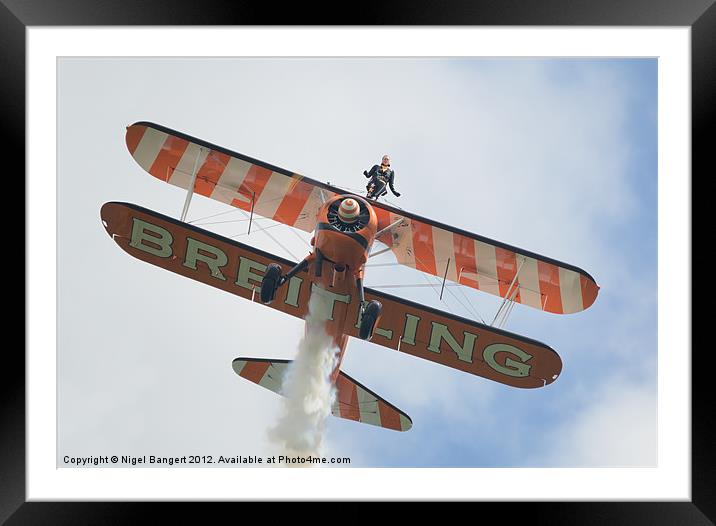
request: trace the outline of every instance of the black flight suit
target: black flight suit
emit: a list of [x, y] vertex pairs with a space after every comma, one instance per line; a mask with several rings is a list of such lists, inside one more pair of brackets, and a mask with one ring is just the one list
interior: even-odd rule
[[379, 189], [374, 194], [373, 198], [377, 198], [387, 194], [386, 186], [389, 186], [393, 194], [398, 198], [401, 194], [394, 189], [394, 171], [390, 168], [384, 171], [384, 172], [380, 170], [380, 165], [374, 165], [369, 172], [364, 171], [364, 175], [370, 179], [366, 189], [370, 188], [371, 184], [373, 184]]

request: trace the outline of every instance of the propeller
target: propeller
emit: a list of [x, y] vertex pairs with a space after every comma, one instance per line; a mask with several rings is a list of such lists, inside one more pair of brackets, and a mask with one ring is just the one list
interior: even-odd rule
[[327, 214], [328, 222], [339, 231], [349, 233], [356, 232], [367, 226], [370, 220], [370, 214], [366, 205], [359, 200], [348, 197], [334, 202], [330, 206]]

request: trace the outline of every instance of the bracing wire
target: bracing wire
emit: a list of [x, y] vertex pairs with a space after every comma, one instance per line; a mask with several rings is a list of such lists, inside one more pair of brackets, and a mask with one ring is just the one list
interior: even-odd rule
[[187, 223], [192, 224], [197, 223], [195, 222], [206, 220], [204, 219], [209, 219], [223, 215], [231, 213], [235, 213], [241, 209], [235, 208], [230, 209], [230, 210], [218, 213], [203, 217], [191, 220], [192, 221], [187, 221]]
[[289, 230], [305, 244], [309, 247], [310, 250], [311, 246], [309, 242], [304, 238], [298, 234], [294, 228], [289, 228]]
[[[463, 286], [458, 286], [458, 290], [468, 304], [468, 305], [472, 306], [472, 305], [465, 292], [463, 288]], [[471, 312], [476, 315], [476, 317], [480, 319], [484, 325], [486, 322], [479, 314], [475, 308]]]
[[[300, 259], [295, 256], [292, 252], [275, 238], [271, 233], [267, 232], [267, 229], [277, 226], [282, 226], [281, 222], [276, 224], [257, 230], [263, 232], [280, 247], [293, 258], [294, 261], [299, 261]], [[248, 235], [248, 233], [244, 234], [238, 234], [234, 236], [230, 236], [233, 238], [238, 237], [244, 235]], [[240, 209], [238, 209], [245, 217], [248, 216], [246, 212]]]
[[[219, 224], [233, 223], [237, 223], [249, 221], [249, 219], [237, 219], [235, 220], [220, 221], [201, 223], [191, 223], [197, 226], [203, 226]], [[260, 217], [252, 219], [255, 221], [267, 219], [269, 218], [266, 218], [265, 218]]]
[[[480, 319], [485, 323], [483, 319], [475, 310], [471, 305], [469, 301], [466, 303], [470, 306], [468, 307], [452, 292], [451, 288], [447, 288], [448, 293], [461, 305], [463, 309]], [[423, 266], [425, 266], [423, 262], [415, 254], [415, 259]], [[427, 281], [429, 276], [422, 272], [421, 271], [421, 274]], [[438, 279], [440, 284], [442, 283], [438, 276], [432, 276], [436, 279]], [[449, 309], [449, 305], [443, 300], [440, 301], [446, 305]], [[451, 310], [450, 312], [454, 314]]]
[[[259, 232], [267, 230], [273, 228], [278, 227], [283, 225], [279, 223], [280, 224], [274, 224], [260, 228], [259, 228], [253, 231], [255, 232]], [[243, 233], [238, 234], [230, 236], [229, 237], [230, 239], [234, 239], [240, 237], [247, 236], [249, 235], [248, 231]]]

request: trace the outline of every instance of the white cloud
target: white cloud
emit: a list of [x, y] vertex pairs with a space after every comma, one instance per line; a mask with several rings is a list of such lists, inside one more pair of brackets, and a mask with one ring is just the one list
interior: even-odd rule
[[657, 401], [656, 390], [648, 385], [635, 385], [633, 379], [619, 377], [606, 382], [601, 389], [588, 398], [556, 429], [549, 433], [545, 442], [550, 442], [550, 447], [544, 449], [551, 453], [544, 458], [534, 458], [529, 461], [534, 466], [594, 467], [657, 466]]

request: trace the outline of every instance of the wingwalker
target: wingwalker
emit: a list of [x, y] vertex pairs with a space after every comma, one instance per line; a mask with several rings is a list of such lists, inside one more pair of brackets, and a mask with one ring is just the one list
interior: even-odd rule
[[[312, 294], [323, 295], [325, 329], [340, 352], [331, 379], [337, 389], [334, 416], [404, 432], [412, 427], [411, 418], [339, 369], [350, 337], [354, 337], [514, 387], [537, 389], [555, 381], [563, 368], [559, 355], [545, 344], [501, 329], [515, 303], [558, 314], [577, 313], [594, 304], [599, 288], [594, 279], [579, 268], [409, 213], [382, 202], [373, 201], [149, 122], [139, 122], [127, 127], [126, 144], [135, 161], [152, 176], [188, 191], [179, 221], [131, 203], [109, 202], [101, 208], [101, 220], [107, 232], [122, 249], [138, 259], [304, 320]], [[398, 263], [438, 277], [441, 299], [447, 282], [476, 289], [503, 299], [491, 324], [479, 323], [363, 286], [364, 268], [369, 258], [390, 250]], [[298, 264], [184, 222], [193, 194], [206, 196], [242, 210], [251, 224], [256, 214], [313, 234], [309, 255]], [[281, 378], [290, 361], [241, 357], [232, 360], [237, 375], [280, 394]], [[385, 247], [373, 251], [375, 240]]]

